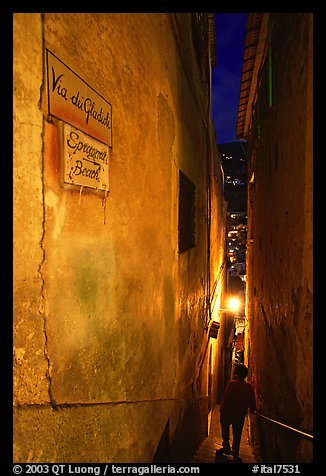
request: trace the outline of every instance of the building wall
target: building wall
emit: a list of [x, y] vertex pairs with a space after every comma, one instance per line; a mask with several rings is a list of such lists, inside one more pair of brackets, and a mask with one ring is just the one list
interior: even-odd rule
[[[227, 345], [226, 333], [225, 331], [228, 327], [225, 323], [225, 315], [219, 310], [224, 307], [227, 291], [227, 272], [226, 249], [226, 230], [227, 202], [221, 196], [221, 184], [223, 180], [220, 167], [211, 170], [212, 184], [212, 199], [210, 239], [211, 244], [210, 261], [211, 278], [210, 279], [210, 290], [211, 314], [212, 320], [220, 324], [218, 335], [216, 340], [211, 340], [212, 369], [211, 382], [212, 387], [211, 391], [210, 408], [213, 408], [220, 398], [221, 394], [224, 389], [224, 377], [228, 370], [223, 357], [224, 350]], [[222, 159], [217, 155], [219, 163]], [[218, 197], [216, 201], [213, 197]]]
[[[269, 54], [262, 69], [251, 133], [249, 137], [250, 145], [249, 195], [248, 200], [249, 246], [247, 256], [247, 311], [250, 327], [249, 334], [250, 362], [256, 387], [260, 413], [297, 429], [312, 434], [313, 377], [312, 364], [313, 339], [312, 302], [313, 285], [312, 276], [312, 43], [312, 14], [289, 13], [285, 14], [270, 14], [269, 22], [271, 34], [272, 70], [272, 105], [268, 105]], [[291, 462], [310, 462], [312, 458], [312, 443], [274, 425], [256, 420], [260, 428], [258, 437], [264, 461]]]
[[[216, 277], [224, 261], [223, 245], [225, 229], [221, 179], [217, 178], [211, 199], [214, 239], [208, 239], [208, 172], [217, 158], [209, 115], [209, 81], [202, 81], [191, 37], [192, 19], [191, 14], [179, 14], [177, 19], [170, 14], [46, 14], [14, 14], [14, 405], [14, 460], [29, 462], [149, 462], [170, 457], [172, 461], [187, 460], [206, 433], [210, 394], [209, 389], [209, 370], [206, 296], [209, 288], [207, 251], [211, 248], [215, 259], [209, 272]], [[105, 194], [78, 187], [63, 188], [61, 173], [62, 162], [61, 121], [48, 114], [45, 47], [51, 51], [112, 105], [112, 153], [110, 159], [110, 191]], [[196, 247], [182, 253], [178, 252], [179, 169], [196, 185]], [[223, 275], [213, 291], [217, 304], [223, 289]], [[212, 341], [213, 362], [217, 344]]]

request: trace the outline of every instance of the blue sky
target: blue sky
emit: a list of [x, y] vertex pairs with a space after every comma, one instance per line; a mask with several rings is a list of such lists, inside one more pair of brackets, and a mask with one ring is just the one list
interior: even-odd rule
[[212, 107], [213, 119], [216, 131], [217, 144], [228, 142], [237, 141], [236, 134], [236, 126], [242, 64], [243, 48], [245, 35], [246, 13], [215, 13], [217, 64], [212, 71]]

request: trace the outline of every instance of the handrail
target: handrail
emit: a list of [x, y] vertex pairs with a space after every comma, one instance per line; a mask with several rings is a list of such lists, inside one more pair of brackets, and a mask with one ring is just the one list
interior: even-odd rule
[[265, 420], [273, 423], [280, 426], [285, 428], [291, 431], [300, 435], [301, 436], [310, 440], [313, 440], [313, 435], [307, 433], [289, 426], [283, 423], [277, 421], [268, 417], [257, 412], [256, 411], [256, 415], [261, 418]]

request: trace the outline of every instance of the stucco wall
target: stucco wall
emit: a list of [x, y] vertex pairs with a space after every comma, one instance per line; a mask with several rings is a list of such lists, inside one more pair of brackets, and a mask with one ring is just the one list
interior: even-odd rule
[[[14, 42], [14, 69], [15, 73], [14, 92], [14, 158], [14, 239], [14, 296], [19, 296], [14, 302], [14, 337], [15, 377], [24, 384], [16, 387], [14, 382], [14, 396], [25, 403], [33, 402], [42, 404], [48, 400], [47, 358], [45, 350], [45, 341], [42, 292], [44, 284], [39, 270], [44, 258], [44, 254], [41, 244], [43, 236], [43, 169], [42, 165], [43, 131], [43, 116], [39, 107], [40, 93], [43, 78], [42, 23], [39, 15], [17, 15], [14, 22], [15, 29]], [[29, 60], [32, 55], [35, 61]]]
[[[312, 279], [312, 69], [312, 19], [310, 14], [271, 14], [272, 34], [272, 67], [273, 83], [271, 108], [260, 110], [260, 137], [254, 133], [251, 138], [251, 167], [254, 172], [254, 181], [250, 186], [248, 203], [251, 241], [247, 255], [248, 267], [247, 295], [250, 330], [249, 339], [252, 366], [257, 392], [260, 413], [295, 428], [312, 434], [313, 377], [312, 366], [313, 338], [312, 303], [313, 284]], [[267, 422], [261, 427], [260, 440], [261, 450], [265, 452], [265, 461], [292, 462], [310, 462], [312, 458], [312, 444]]]
[[[194, 97], [194, 91], [203, 87], [196, 74], [188, 79], [169, 14], [14, 14], [14, 85], [15, 89], [14, 194], [15, 221], [14, 238], [14, 302], [15, 308], [14, 337], [14, 392], [15, 396], [14, 455], [16, 461], [68, 461], [151, 462], [168, 422], [171, 454], [176, 461], [188, 456], [207, 429], [208, 395], [208, 364], [198, 373], [207, 337], [204, 331], [205, 283], [207, 279], [206, 160], [212, 154], [201, 108], [202, 97]], [[112, 154], [110, 162], [110, 192], [105, 196], [79, 188], [68, 190], [62, 187], [60, 121], [48, 116], [45, 74], [45, 47], [51, 51], [112, 104]], [[178, 220], [179, 168], [196, 184], [196, 248], [178, 254]], [[195, 428], [186, 448], [182, 436], [189, 425]], [[222, 200], [219, 184], [211, 201]], [[186, 60], [196, 72], [195, 58], [191, 56]], [[218, 226], [223, 228], [223, 212], [220, 208]], [[184, 15], [184, 27], [189, 28], [190, 16]], [[217, 251], [219, 259], [214, 265], [218, 269], [224, 260]], [[215, 291], [218, 296], [223, 286], [221, 281]]]

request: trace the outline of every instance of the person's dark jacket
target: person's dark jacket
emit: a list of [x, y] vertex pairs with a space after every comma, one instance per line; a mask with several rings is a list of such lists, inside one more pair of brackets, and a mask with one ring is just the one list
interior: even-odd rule
[[245, 416], [248, 409], [252, 412], [254, 412], [256, 408], [255, 395], [252, 387], [249, 383], [239, 379], [240, 380], [230, 380], [227, 385], [223, 395], [221, 404], [220, 408], [221, 418], [224, 418], [230, 421], [238, 421], [244, 419]]

